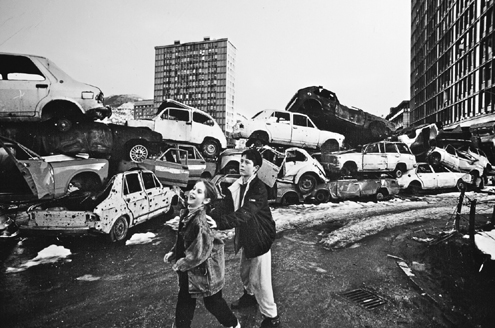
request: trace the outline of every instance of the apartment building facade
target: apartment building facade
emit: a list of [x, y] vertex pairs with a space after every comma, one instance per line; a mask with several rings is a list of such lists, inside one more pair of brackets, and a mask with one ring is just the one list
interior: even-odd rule
[[397, 130], [406, 128], [410, 126], [410, 100], [403, 100], [398, 106], [390, 108], [390, 112], [385, 118], [394, 124]]
[[180, 41], [175, 41], [173, 45], [155, 46], [155, 70], [154, 93], [154, 104], [156, 109], [166, 99], [173, 99], [206, 112], [213, 116], [224, 132], [231, 132], [235, 121], [235, 69], [236, 47], [226, 38], [211, 40], [207, 36], [202, 41], [185, 43], [181, 44]]
[[412, 0], [411, 13], [411, 62], [410, 91], [411, 125], [415, 126], [426, 123], [441, 123], [445, 129], [459, 125], [464, 126], [491, 121], [495, 121], [495, 65], [494, 60], [495, 30], [495, 0]]

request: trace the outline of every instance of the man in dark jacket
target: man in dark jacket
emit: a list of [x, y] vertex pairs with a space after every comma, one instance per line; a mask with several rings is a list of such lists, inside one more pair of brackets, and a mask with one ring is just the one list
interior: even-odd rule
[[266, 185], [257, 177], [257, 172], [262, 164], [262, 157], [255, 148], [246, 150], [242, 154], [239, 169], [241, 177], [230, 186], [223, 204], [211, 212], [211, 215], [216, 222], [219, 230], [235, 228], [234, 244], [236, 253], [241, 249], [240, 274], [244, 287], [244, 294], [230, 306], [234, 309], [238, 309], [258, 304], [260, 311], [265, 318], [260, 327], [278, 327], [280, 323], [276, 305], [274, 301], [271, 277], [271, 246], [275, 238], [276, 231], [275, 224], [268, 205]]

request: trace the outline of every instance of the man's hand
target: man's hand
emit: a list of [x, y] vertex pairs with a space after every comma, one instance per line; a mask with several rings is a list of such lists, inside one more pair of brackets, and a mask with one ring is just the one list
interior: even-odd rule
[[206, 219], [208, 224], [209, 224], [210, 228], [213, 229], [217, 228], [217, 224], [214, 219], [213, 219], [208, 215], [206, 215]]

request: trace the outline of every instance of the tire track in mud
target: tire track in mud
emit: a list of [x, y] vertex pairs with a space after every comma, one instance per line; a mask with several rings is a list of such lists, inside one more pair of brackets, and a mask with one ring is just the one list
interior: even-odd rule
[[[320, 242], [325, 248], [332, 249], [344, 248], [366, 237], [397, 226], [428, 220], [452, 217], [456, 210], [458, 197], [427, 196], [423, 198], [417, 198], [413, 201], [407, 200], [402, 200], [377, 203], [367, 203], [349, 202], [343, 205], [339, 204], [330, 205], [323, 208], [315, 207], [296, 207], [274, 210], [274, 218], [277, 224], [277, 231], [283, 231], [292, 229], [314, 227], [322, 226], [331, 222], [340, 227], [323, 236]], [[476, 210], [491, 213], [492, 210], [490, 206], [485, 206]], [[445, 230], [453, 229], [453, 220], [451, 225], [446, 225]], [[479, 197], [471, 194], [469, 198]], [[490, 200], [484, 199], [487, 205]]]

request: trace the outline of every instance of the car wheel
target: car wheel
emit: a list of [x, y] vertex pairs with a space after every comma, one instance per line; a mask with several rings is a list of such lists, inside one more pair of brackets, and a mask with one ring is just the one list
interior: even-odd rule
[[202, 152], [205, 157], [211, 158], [215, 157], [219, 154], [220, 148], [215, 140], [207, 139], [202, 143], [201, 148]]
[[458, 191], [465, 191], [467, 190], [467, 186], [466, 182], [461, 179], [459, 179], [456, 184], [456, 189], [457, 187]]
[[55, 120], [55, 125], [58, 131], [63, 132], [69, 131], [71, 129], [72, 125], [72, 121], [69, 119], [65, 117], [61, 117], [56, 119]]
[[403, 176], [404, 172], [401, 167], [397, 167], [394, 171], [394, 176], [397, 178], [401, 178]]
[[441, 160], [441, 156], [438, 152], [434, 152], [429, 156], [429, 160], [430, 164], [435, 165], [439, 165]]
[[323, 190], [318, 190], [315, 194], [314, 198], [316, 203], [324, 203], [328, 202], [329, 198], [329, 194], [327, 191]]
[[409, 189], [410, 193], [414, 195], [418, 195], [421, 191], [422, 189], [421, 185], [417, 182], [414, 182], [410, 184]]
[[317, 179], [316, 178], [313, 174], [309, 173], [304, 173], [299, 179], [298, 184], [297, 182], [298, 189], [302, 192], [300, 193], [306, 194], [312, 192], [315, 188], [317, 183]]
[[237, 162], [229, 162], [224, 168], [223, 170], [225, 174], [239, 174], [239, 163]]
[[148, 148], [142, 143], [135, 143], [128, 147], [127, 153], [128, 159], [129, 159], [133, 162], [139, 163], [143, 162], [147, 157], [148, 159], [149, 153]]
[[116, 242], [124, 240], [126, 238], [129, 226], [127, 221], [125, 217], [124, 216], [120, 216], [114, 223], [110, 231], [109, 236], [111, 242]]

